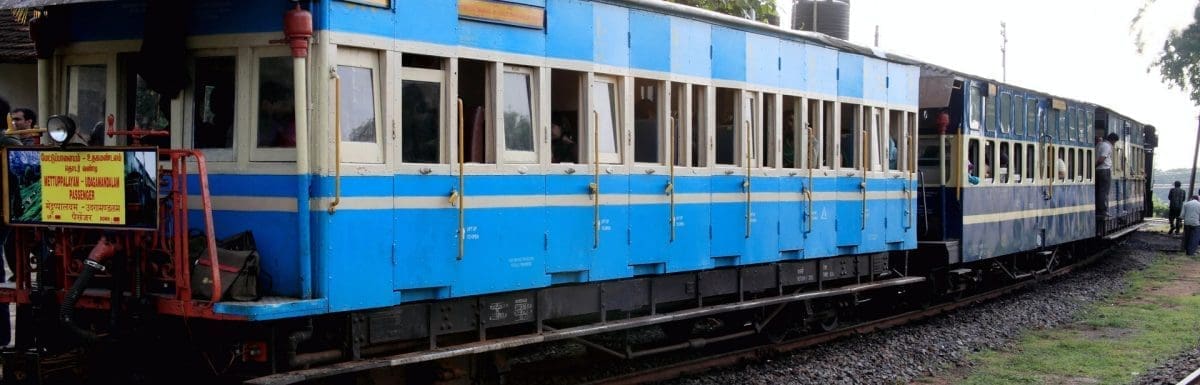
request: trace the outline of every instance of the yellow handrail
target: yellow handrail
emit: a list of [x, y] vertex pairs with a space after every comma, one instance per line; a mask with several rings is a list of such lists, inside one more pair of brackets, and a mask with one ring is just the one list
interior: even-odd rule
[[600, 166], [599, 139], [598, 112], [593, 109], [593, 151], [594, 177], [593, 181], [589, 186], [589, 191], [594, 197], [593, 203], [594, 209], [594, 248], [598, 248], [600, 237], [600, 197], [599, 182]]
[[746, 144], [745, 148], [746, 158], [746, 173], [743, 187], [746, 192], [745, 237], [748, 238], [751, 236], [751, 219], [752, 211], [751, 204], [752, 200], [751, 193], [751, 169], [753, 156], [754, 142], [753, 130], [749, 120], [744, 120], [744, 129], [746, 132]]
[[458, 149], [457, 153], [458, 163], [458, 179], [459, 184], [457, 192], [458, 220], [458, 253], [457, 260], [462, 260], [465, 253], [465, 221], [464, 223], [465, 212], [464, 197], [465, 193], [464, 170], [464, 133], [463, 110], [463, 102], [461, 98], [457, 99], [458, 126]]
[[335, 121], [334, 125], [335, 129], [335, 163], [334, 167], [335, 171], [335, 195], [334, 199], [330, 204], [328, 211], [331, 215], [335, 213], [337, 207], [340, 203], [341, 190], [340, 183], [341, 174], [340, 172], [341, 156], [340, 147], [341, 139], [340, 108], [341, 110], [340, 77], [335, 68], [331, 70], [331, 75], [335, 82], [334, 91], [335, 89]]
[[[676, 221], [675, 214], [675, 206], [674, 185], [677, 148], [675, 144], [678, 140], [673, 140], [668, 143], [670, 151], [668, 160], [670, 169], [670, 178], [664, 192], [669, 196], [670, 202], [669, 210], [670, 240], [672, 243], [675, 239], [676, 233], [675, 225]], [[675, 117], [669, 117], [669, 127], [674, 137], [678, 135], [675, 125]]]
[[808, 156], [806, 157], [807, 165], [808, 183], [804, 191], [807, 202], [807, 223], [806, 232], [812, 232], [813, 213], [812, 209], [813, 203], [812, 195], [813, 185], [813, 169], [817, 166], [819, 166], [819, 159], [816, 165], [813, 164], [816, 154], [816, 134], [810, 126], [808, 130], [809, 146]]
[[961, 174], [964, 168], [965, 161], [962, 156], [962, 143], [959, 143], [962, 138], [958, 135], [954, 135], [952, 143], [954, 147], [955, 160], [957, 164], [955, 165], [953, 170], [956, 183], [956, 199], [961, 201], [961, 192], [964, 181]]
[[862, 164], [860, 181], [861, 199], [862, 210], [861, 211], [861, 229], [865, 230], [867, 219], [867, 172], [870, 167], [870, 153], [867, 151], [869, 138], [868, 137], [868, 132], [863, 132], [861, 136], [861, 158]]

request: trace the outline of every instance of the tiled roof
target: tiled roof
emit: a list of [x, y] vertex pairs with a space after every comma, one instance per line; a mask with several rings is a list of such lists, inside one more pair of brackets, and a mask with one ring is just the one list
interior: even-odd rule
[[18, 23], [10, 10], [0, 10], [0, 63], [24, 63], [36, 61], [36, 57], [33, 43], [29, 36], [29, 31], [28, 26]]

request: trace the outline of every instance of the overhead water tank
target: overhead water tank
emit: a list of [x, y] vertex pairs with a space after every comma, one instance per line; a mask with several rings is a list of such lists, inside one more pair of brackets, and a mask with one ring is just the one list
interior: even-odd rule
[[821, 33], [848, 41], [849, 35], [849, 13], [850, 7], [849, 0], [795, 0], [792, 11], [792, 29], [810, 31]]

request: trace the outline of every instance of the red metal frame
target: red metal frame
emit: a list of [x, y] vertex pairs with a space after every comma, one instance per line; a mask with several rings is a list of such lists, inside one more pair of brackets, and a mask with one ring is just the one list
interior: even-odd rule
[[[219, 269], [211, 269], [212, 295], [211, 300], [195, 300], [192, 295], [189, 248], [188, 199], [188, 162], [194, 160], [198, 177], [207, 253], [201, 258], [207, 258], [211, 266], [218, 266], [211, 199], [205, 157], [200, 151], [188, 149], [159, 149], [159, 156], [170, 156], [170, 170], [158, 170], [159, 176], [169, 175], [170, 210], [160, 203], [159, 215], [163, 220], [159, 220], [159, 229], [149, 234], [139, 231], [126, 231], [118, 234], [117, 240], [128, 255], [141, 255], [142, 264], [135, 267], [150, 277], [157, 277], [174, 282], [174, 294], [148, 294], [159, 313], [187, 317], [195, 317], [223, 320], [243, 320], [243, 317], [219, 314], [213, 311], [213, 304], [220, 301], [222, 284]], [[25, 238], [32, 236], [32, 240], [44, 240], [46, 228], [13, 228], [12, 242], [16, 242], [16, 280], [14, 288], [0, 288], [0, 303], [30, 304], [32, 288], [29, 255], [31, 251]], [[60, 229], [53, 252], [58, 266], [57, 287], [69, 288], [74, 280], [72, 272], [80, 269], [80, 261], [72, 259], [72, 251], [82, 246], [83, 235], [97, 230], [81, 229]], [[79, 299], [78, 307], [104, 310], [110, 307], [110, 293], [106, 290], [89, 290]], [[171, 266], [151, 266], [148, 256], [154, 251], [169, 252]], [[59, 290], [58, 297], [62, 298], [66, 290]]]

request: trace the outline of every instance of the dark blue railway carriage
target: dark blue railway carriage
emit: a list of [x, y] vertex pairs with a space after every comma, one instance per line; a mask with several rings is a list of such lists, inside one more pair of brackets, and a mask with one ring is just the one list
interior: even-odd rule
[[[164, 156], [160, 221], [155, 231], [119, 234], [43, 224], [18, 230], [17, 282], [0, 288], [0, 300], [32, 306], [36, 317], [55, 319], [59, 296], [78, 299], [80, 316], [63, 320], [71, 328], [108, 330], [117, 336], [163, 336], [147, 368], [209, 368], [212, 361], [230, 362], [231, 374], [268, 374], [368, 356], [392, 355], [396, 364], [437, 359], [437, 347], [468, 342], [457, 355], [652, 324], [728, 314], [729, 325], [766, 325], [762, 310], [804, 300], [799, 317], [836, 313], [837, 299], [924, 280], [902, 275], [901, 261], [917, 242], [915, 155], [919, 69], [914, 62], [824, 36], [795, 32], [659, 1], [623, 0], [325, 0], [61, 1], [1, 0], [0, 7], [24, 9], [37, 18], [42, 115], [68, 117], [80, 127], [72, 141], [98, 146], [153, 145]], [[257, 300], [193, 296], [193, 291], [231, 280], [217, 273], [194, 280], [188, 269], [219, 265], [216, 240], [250, 231], [261, 259]], [[31, 371], [38, 362], [95, 342], [61, 339], [48, 349], [38, 337], [60, 333], [52, 322], [22, 330], [5, 371]], [[135, 353], [142, 338], [115, 338], [110, 345]], [[189, 225], [206, 249], [194, 256], [188, 252]], [[64, 268], [29, 274], [32, 261]], [[276, 376], [262, 381], [289, 381], [300, 377]]]

